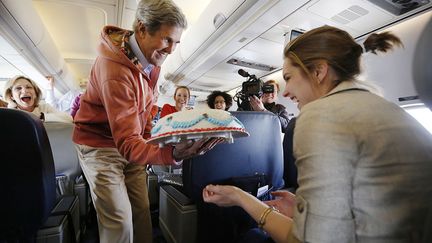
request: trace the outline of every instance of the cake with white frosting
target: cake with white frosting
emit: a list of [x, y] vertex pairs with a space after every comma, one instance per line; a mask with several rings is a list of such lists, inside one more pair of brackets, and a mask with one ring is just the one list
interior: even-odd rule
[[211, 109], [198, 109], [194, 110], [189, 110], [173, 113], [162, 118], [157, 122], [151, 131], [151, 138], [147, 141], [148, 143], [159, 144], [160, 147], [170, 143], [177, 143], [183, 140], [192, 139], [196, 140], [205, 137], [220, 137], [224, 138], [229, 142], [233, 142], [233, 137], [241, 137], [250, 135], [246, 131], [242, 123], [228, 112], [223, 110]]

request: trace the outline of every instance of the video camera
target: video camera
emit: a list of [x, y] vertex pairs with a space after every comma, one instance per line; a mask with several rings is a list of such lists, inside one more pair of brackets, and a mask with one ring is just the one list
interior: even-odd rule
[[238, 73], [238, 74], [244, 77], [248, 77], [248, 80], [242, 83], [242, 89], [235, 96], [239, 109], [239, 110], [243, 110], [250, 111], [252, 110], [249, 103], [249, 97], [251, 96], [255, 96], [259, 98], [264, 94], [262, 93], [273, 93], [274, 91], [274, 86], [272, 85], [263, 85], [263, 83], [261, 79], [256, 78], [256, 76], [250, 74], [244, 70], [239, 68]]

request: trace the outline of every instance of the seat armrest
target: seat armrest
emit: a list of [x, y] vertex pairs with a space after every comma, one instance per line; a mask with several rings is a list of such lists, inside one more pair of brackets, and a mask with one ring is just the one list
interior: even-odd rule
[[196, 205], [192, 203], [192, 201], [176, 188], [171, 185], [164, 185], [160, 187], [159, 210], [159, 225], [165, 239], [170, 243], [196, 243], [197, 216], [197, 210]]
[[193, 201], [179, 190], [173, 186], [169, 185], [164, 185], [162, 186], [161, 186], [172, 198], [182, 206], [194, 205], [193, 204], [195, 203]]

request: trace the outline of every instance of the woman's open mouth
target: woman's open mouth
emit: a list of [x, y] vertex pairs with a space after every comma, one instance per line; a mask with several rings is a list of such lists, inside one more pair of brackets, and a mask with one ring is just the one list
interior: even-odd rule
[[29, 103], [32, 99], [32, 97], [30, 96], [25, 96], [21, 97], [21, 100], [25, 103]]

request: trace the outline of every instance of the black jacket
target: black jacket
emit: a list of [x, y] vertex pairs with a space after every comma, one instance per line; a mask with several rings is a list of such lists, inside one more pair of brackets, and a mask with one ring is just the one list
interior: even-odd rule
[[282, 132], [285, 133], [287, 130], [289, 120], [288, 113], [283, 105], [274, 103], [264, 104], [264, 106], [265, 108], [273, 113], [277, 115], [280, 121], [281, 127]]

